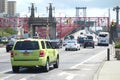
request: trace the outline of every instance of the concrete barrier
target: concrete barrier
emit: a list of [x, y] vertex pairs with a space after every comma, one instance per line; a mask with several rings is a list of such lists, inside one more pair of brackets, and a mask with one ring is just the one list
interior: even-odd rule
[[117, 60], [120, 60], [120, 49], [115, 49], [115, 58], [117, 58]]

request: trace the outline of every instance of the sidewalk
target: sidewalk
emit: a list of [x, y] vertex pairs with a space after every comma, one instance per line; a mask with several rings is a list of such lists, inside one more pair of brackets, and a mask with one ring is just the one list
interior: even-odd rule
[[113, 55], [109, 57], [111, 58], [110, 61], [107, 61], [107, 60], [104, 62], [103, 63], [100, 67], [96, 74], [95, 75], [94, 80], [120, 80], [120, 60], [116, 60]]

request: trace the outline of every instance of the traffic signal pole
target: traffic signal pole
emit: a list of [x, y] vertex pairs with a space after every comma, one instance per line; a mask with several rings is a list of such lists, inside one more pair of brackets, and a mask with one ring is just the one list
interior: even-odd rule
[[119, 23], [119, 11], [120, 7], [118, 6], [117, 6], [113, 8], [113, 11], [116, 11], [116, 21], [115, 34], [115, 38], [118, 38], [118, 34], [117, 31]]

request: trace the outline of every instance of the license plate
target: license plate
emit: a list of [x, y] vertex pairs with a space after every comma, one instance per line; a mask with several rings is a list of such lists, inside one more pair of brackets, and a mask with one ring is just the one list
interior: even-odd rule
[[24, 52], [23, 55], [25, 56], [29, 56], [29, 52]]

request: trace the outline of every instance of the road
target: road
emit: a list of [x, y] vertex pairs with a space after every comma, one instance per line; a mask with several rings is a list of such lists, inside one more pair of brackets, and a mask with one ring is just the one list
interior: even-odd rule
[[58, 69], [53, 69], [51, 65], [51, 70], [48, 72], [43, 72], [38, 68], [34, 68], [30, 70], [31, 69], [23, 69], [18, 73], [13, 73], [11, 68], [10, 59], [10, 53], [6, 53], [5, 48], [0, 48], [0, 80], [93, 80], [94, 75], [98, 69], [101, 63], [105, 60], [106, 57], [107, 49], [109, 47], [97, 46], [93, 49], [94, 48], [82, 48], [78, 51], [65, 51], [64, 48], [58, 50], [60, 55], [60, 64]]

